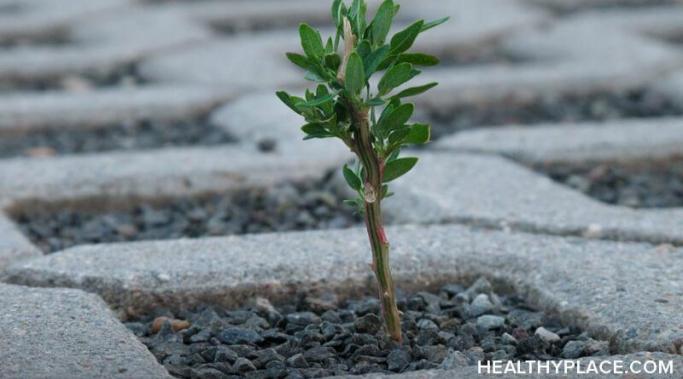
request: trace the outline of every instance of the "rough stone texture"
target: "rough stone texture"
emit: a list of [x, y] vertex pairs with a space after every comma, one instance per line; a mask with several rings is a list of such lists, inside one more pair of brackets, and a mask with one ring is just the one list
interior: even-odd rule
[[[213, 84], [218, 83], [246, 90], [279, 88], [278, 87], [305, 84], [300, 70], [290, 64], [284, 56], [284, 52], [300, 50], [297, 33], [294, 29], [248, 36], [243, 35], [228, 39], [212, 41], [181, 50], [159, 55], [144, 62], [140, 68], [142, 75], [153, 80]], [[540, 13], [507, 0], [486, 0], [449, 2], [444, 10], [444, 2], [437, 0], [414, 0], [402, 2], [401, 22], [420, 17], [432, 19], [448, 14], [454, 19], [437, 30], [431, 31], [429, 41], [419, 42], [415, 47], [436, 52], [443, 51], [466, 44], [470, 45], [500, 36], [511, 30], [535, 24], [544, 18]], [[316, 14], [319, 8], [315, 7], [311, 13]], [[235, 50], [241, 52], [239, 56], [234, 55]], [[483, 13], [488, 17], [480, 17]]]
[[73, 39], [75, 43], [62, 46], [27, 46], [9, 50], [0, 55], [0, 78], [7, 80], [30, 80], [55, 78], [61, 75], [89, 71], [108, 72], [122, 65], [131, 63], [166, 49], [200, 41], [208, 38], [210, 34], [204, 27], [191, 21], [182, 14], [175, 12], [162, 12], [152, 8], [140, 7], [124, 7], [107, 13], [107, 17], [86, 19], [73, 27]]
[[[637, 28], [630, 24], [604, 23], [598, 15], [563, 19], [549, 26], [514, 33], [502, 41], [502, 49], [513, 55], [524, 57], [530, 61], [519, 65], [496, 64], [463, 68], [441, 68], [427, 71], [422, 77], [423, 82], [438, 81], [440, 85], [420, 98], [420, 103], [436, 108], [445, 107], [464, 102], [489, 102], [568, 92], [583, 93], [602, 90], [619, 90], [640, 87], [657, 78], [681, 63], [681, 54], [665, 44], [639, 34], [642, 25]], [[683, 13], [676, 12], [679, 24], [683, 19]]]
[[[441, 370], [421, 371], [395, 375], [388, 375], [376, 374], [361, 376], [344, 376], [334, 377], [334, 379], [390, 379], [450, 379], [454, 378], [465, 379], [472, 379], [487, 378], [491, 379], [505, 377], [501, 374], [496, 375], [483, 373], [479, 374], [476, 367], [463, 367], [458, 369], [448, 370]], [[678, 355], [673, 355], [661, 353], [641, 352], [632, 354], [597, 358], [589, 358], [581, 359], [584, 369], [590, 361], [598, 362], [608, 361], [612, 362], [617, 361], [623, 362], [623, 367], [628, 368], [632, 362], [637, 362], [641, 363], [651, 360], [663, 361], [666, 365], [670, 360], [674, 376], [683, 371], [683, 359]], [[534, 374], [526, 374], [522, 377], [529, 378], [540, 379], [563, 378], [583, 378], [592, 379], [617, 378], [660, 379], [673, 377], [667, 374], [660, 375], [656, 374], [630, 374], [626, 375], [616, 374], [588, 374], [584, 373], [578, 374], [574, 371], [569, 371], [569, 373], [556, 375]], [[643, 365], [636, 365], [634, 369], [639, 370]]]
[[120, 122], [124, 120], [136, 120], [148, 118], [163, 120], [171, 120], [204, 113], [219, 103], [231, 97], [235, 93], [228, 89], [209, 88], [198, 86], [152, 86], [143, 88], [124, 88], [105, 90], [89, 93], [74, 93], [68, 94], [59, 92], [14, 94], [0, 97], [0, 133], [14, 133], [33, 129], [71, 127], [75, 126], [85, 128], [96, 125], [103, 125]]
[[669, 98], [674, 101], [678, 104], [683, 104], [683, 70], [678, 70], [673, 72], [669, 75], [656, 82], [653, 86], [653, 91], [657, 92]]
[[224, 147], [167, 149], [134, 153], [112, 153], [92, 155], [69, 156], [47, 159], [11, 159], [0, 161], [0, 199], [34, 201], [54, 201], [92, 198], [102, 204], [108, 202], [125, 201], [133, 197], [160, 197], [221, 191], [252, 186], [266, 186], [282, 180], [294, 180], [319, 175], [329, 168], [338, 164], [343, 157], [331, 155], [312, 160], [305, 154], [290, 154], [286, 157], [273, 154], [258, 154], [233, 146]]
[[67, 28], [75, 21], [115, 9], [127, 3], [129, 0], [102, 0], [98, 1], [82, 0], [71, 0], [67, 2], [58, 2], [47, 0], [3, 0], [0, 5], [17, 10], [4, 13], [0, 11], [0, 38], [14, 38], [46, 36]]
[[665, 158], [670, 156], [683, 154], [683, 119], [673, 118], [672, 119], [630, 120], [602, 123], [562, 124], [552, 124], [530, 127], [516, 126], [465, 131], [436, 142], [436, 148], [463, 151], [493, 153], [500, 154], [531, 162], [640, 159], [653, 158]]
[[[628, 352], [650, 350], [677, 353], [683, 339], [681, 305], [683, 287], [679, 281], [683, 250], [660, 248], [645, 244], [631, 244], [469, 229], [457, 226], [414, 226], [387, 229], [392, 245], [392, 266], [396, 277], [402, 287], [413, 290], [415, 286], [436, 285], [447, 280], [470, 279], [484, 275], [505, 288], [512, 287], [532, 304], [544, 309], [560, 311], [567, 322], [573, 323], [602, 338], [612, 338], [611, 352]], [[162, 305], [180, 307], [207, 301], [231, 307], [257, 292], [281, 300], [290, 290], [326, 287], [338, 287], [341, 296], [369, 283], [367, 238], [363, 230], [352, 229], [347, 231], [309, 232], [162, 242], [149, 242], [78, 247], [11, 266], [5, 279], [11, 282], [39, 286], [75, 287], [99, 294], [112, 305], [132, 313]]]
[[0, 212], [0, 272], [11, 263], [19, 260], [42, 255], [39, 249], [34, 246], [19, 230], [12, 221], [9, 220], [4, 214]]
[[564, 186], [500, 157], [449, 153], [421, 153], [420, 167], [397, 181], [393, 188], [396, 196], [384, 206], [396, 222], [464, 222], [500, 228], [511, 228], [566, 235], [581, 235], [592, 238], [604, 238], [683, 244], [683, 210], [675, 208], [664, 210], [639, 210], [602, 204]]
[[346, 151], [350, 159], [351, 155], [341, 141], [337, 139], [328, 139], [312, 141], [304, 141], [300, 127], [306, 122], [301, 116], [293, 112], [276, 97], [272, 91], [268, 91], [245, 96], [220, 108], [211, 115], [211, 123], [222, 127], [235, 137], [246, 147], [258, 149], [258, 143], [265, 141], [277, 142], [273, 153], [285, 155], [292, 153], [307, 153], [311, 156], [342, 155]]
[[160, 378], [171, 377], [147, 350], [114, 316], [104, 303], [98, 297], [75, 290], [61, 289], [38, 289], [0, 284], [0, 328], [4, 331], [0, 335], [0, 362], [0, 377], [7, 378], [129, 378], [135, 377]]

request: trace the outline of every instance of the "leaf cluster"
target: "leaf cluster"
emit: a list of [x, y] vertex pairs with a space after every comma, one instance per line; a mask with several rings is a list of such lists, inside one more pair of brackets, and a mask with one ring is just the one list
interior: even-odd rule
[[[331, 12], [336, 31], [333, 35], [324, 40], [319, 31], [306, 24], [300, 24], [299, 31], [303, 53], [286, 53], [291, 62], [305, 71], [305, 78], [316, 83], [317, 87], [305, 91], [303, 96], [297, 97], [280, 90], [276, 95], [290, 108], [305, 119], [306, 123], [302, 128], [306, 139], [339, 137], [350, 149], [355, 151], [354, 139], [358, 136], [357, 113], [367, 114], [374, 152], [383, 165], [383, 183], [387, 183], [403, 175], [415, 166], [418, 158], [398, 156], [404, 146], [426, 144], [430, 139], [430, 125], [411, 122], [415, 107], [405, 99], [424, 93], [438, 84], [430, 83], [410, 87], [405, 85], [421, 73], [419, 68], [437, 65], [440, 61], [431, 55], [409, 51], [420, 34], [446, 21], [446, 18], [428, 22], [421, 20], [416, 21], [389, 37], [392, 24], [398, 13], [400, 6], [392, 0], [384, 0], [370, 21], [367, 17], [367, 6], [364, 0], [354, 0], [349, 4], [342, 0], [333, 0]], [[365, 170], [360, 163], [353, 169], [345, 166], [343, 172], [347, 183], [359, 193], [359, 199], [353, 201], [362, 205]], [[386, 184], [382, 189], [381, 197], [390, 196]], [[371, 80], [375, 75], [379, 77], [376, 86], [371, 84]]]

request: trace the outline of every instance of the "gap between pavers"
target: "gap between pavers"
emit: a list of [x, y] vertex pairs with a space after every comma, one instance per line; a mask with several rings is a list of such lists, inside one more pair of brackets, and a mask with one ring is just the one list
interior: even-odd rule
[[[678, 354], [683, 342], [683, 315], [680, 311], [683, 292], [680, 275], [683, 264], [683, 250], [659, 249], [647, 244], [610, 242], [485, 230], [473, 230], [460, 226], [404, 226], [388, 228], [387, 232], [392, 245], [392, 267], [399, 285], [406, 290], [438, 285], [446, 281], [469, 280], [484, 275], [499, 285], [502, 291], [512, 288], [532, 304], [546, 310], [560, 312], [565, 321], [579, 326], [599, 337], [610, 340], [612, 353], [626, 353], [644, 350]], [[275, 301], [282, 301], [297, 291], [336, 288], [342, 298], [371, 285], [367, 236], [363, 229], [344, 230], [238, 236], [219, 238], [82, 246], [13, 265], [4, 277], [6, 282], [36, 286], [73, 287], [96, 293], [121, 312], [133, 315], [160, 306], [180, 308], [205, 302], [234, 307], [256, 293], [269, 296]]]
[[71, 289], [42, 289], [0, 284], [0, 362], [0, 377], [10, 379], [67, 378], [170, 378], [170, 376], [141, 342], [117, 320], [104, 302], [98, 296]]
[[434, 145], [435, 149], [498, 154], [531, 163], [564, 162], [582, 162], [594, 160], [608, 160], [612, 161], [627, 160], [660, 159], [683, 154], [683, 118], [659, 118], [655, 119], [637, 119], [602, 122], [547, 124], [535, 126], [520, 125], [505, 127], [486, 128], [464, 131], [437, 141]]
[[397, 194], [386, 202], [385, 207], [395, 223], [447, 223], [451, 222], [473, 224], [487, 227], [520, 229], [526, 231], [564, 235], [580, 235], [585, 237], [650, 242], [660, 244], [683, 245], [683, 209], [677, 208], [657, 210], [628, 208], [603, 204], [509, 160], [497, 156], [443, 152], [422, 152], [417, 155], [421, 158], [418, 168], [396, 181], [391, 190]]
[[[238, 146], [168, 149], [135, 153], [131, 152], [59, 157], [47, 159], [10, 159], [0, 161], [0, 210], [10, 214], [26, 207], [58, 207], [73, 204], [85, 209], [94, 209], [123, 206], [137, 199], [153, 199], [159, 201], [171, 197], [223, 192], [246, 188], [268, 187], [278, 182], [317, 178], [346, 159], [347, 153], [328, 150], [326, 155], [313, 157], [306, 151], [293, 152], [286, 154], [258, 154]], [[10, 263], [40, 254], [39, 250], [26, 239], [9, 218], [0, 211], [0, 271]]]
[[235, 96], [236, 92], [226, 88], [188, 85], [184, 86], [154, 85], [141, 88], [125, 88], [100, 90], [84, 93], [66, 93], [62, 92], [40, 93], [21, 93], [0, 97], [0, 134], [26, 132], [38, 129], [69, 127], [87, 128], [143, 119], [170, 120], [189, 117], [208, 112], [215, 106]]

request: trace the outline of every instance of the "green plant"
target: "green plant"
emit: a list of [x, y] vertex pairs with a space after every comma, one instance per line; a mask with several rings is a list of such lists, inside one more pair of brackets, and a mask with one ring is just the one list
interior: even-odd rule
[[[357, 192], [358, 198], [349, 201], [364, 214], [373, 257], [372, 268], [378, 281], [380, 302], [387, 332], [394, 340], [401, 341], [401, 327], [389, 262], [389, 243], [384, 231], [381, 207], [382, 200], [391, 196], [387, 183], [402, 176], [412, 169], [418, 161], [416, 157], [399, 157], [401, 149], [407, 145], [426, 144], [430, 139], [430, 125], [410, 122], [414, 109], [414, 104], [403, 103], [403, 99], [423, 93], [438, 84], [432, 83], [406, 88], [405, 84], [420, 73], [416, 66], [432, 66], [439, 63], [438, 58], [425, 54], [408, 52], [419, 34], [445, 22], [447, 18], [431, 22], [417, 21], [395, 34], [387, 41], [391, 25], [400, 7], [391, 0], [383, 0], [370, 24], [366, 19], [367, 6], [364, 0], [354, 0], [349, 7], [343, 0], [333, 0], [332, 17], [336, 26], [336, 34], [324, 42], [319, 32], [306, 24], [300, 24], [299, 31], [304, 54], [287, 53], [288, 60], [306, 71], [306, 78], [319, 84], [314, 91], [306, 90], [304, 97], [293, 96], [283, 91], [277, 92], [277, 96], [295, 112], [303, 116], [306, 122], [302, 129], [306, 139], [335, 137], [341, 139], [358, 158], [358, 163], [353, 169], [344, 165], [343, 175], [350, 187]], [[382, 76], [375, 88], [370, 79], [379, 72]]]

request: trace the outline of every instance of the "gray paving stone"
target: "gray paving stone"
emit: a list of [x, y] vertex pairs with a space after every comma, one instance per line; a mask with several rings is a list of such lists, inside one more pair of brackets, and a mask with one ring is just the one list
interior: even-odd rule
[[544, 233], [582, 235], [593, 238], [606, 238], [666, 243], [683, 244], [683, 210], [676, 208], [657, 210], [642, 209], [636, 210], [624, 207], [603, 204], [584, 195], [501, 157], [443, 152], [420, 154], [421, 160], [418, 168], [396, 182], [392, 189], [396, 194], [385, 206], [396, 222], [464, 222], [496, 227], [515, 228]]
[[[301, 72], [290, 64], [284, 56], [284, 52], [300, 50], [297, 32], [294, 27], [283, 31], [245, 35], [238, 35], [233, 38], [218, 40], [157, 56], [148, 60], [141, 65], [141, 72], [144, 76], [153, 80], [178, 82], [217, 83], [246, 90], [271, 89], [284, 86], [305, 84]], [[401, 21], [410, 20], [417, 17], [439, 18], [446, 14], [452, 16], [455, 20], [442, 26], [440, 31], [430, 31], [430, 39], [418, 40], [417, 47], [433, 51], [443, 51], [455, 46], [466, 44], [473, 44], [496, 37], [513, 29], [535, 24], [543, 18], [541, 14], [510, 1], [500, 0], [479, 0], [475, 2], [449, 2], [445, 10], [443, 2], [437, 0], [421, 1], [402, 1]], [[321, 10], [316, 7], [309, 13], [304, 13], [301, 18], [317, 14]], [[238, 57], [234, 51], [241, 51]]]
[[[579, 360], [584, 370], [579, 373], [575, 370], [570, 370], [566, 373], [556, 374], [523, 374], [524, 377], [541, 379], [552, 378], [584, 378], [591, 379], [614, 378], [623, 378], [656, 379], [671, 378], [683, 371], [683, 360], [682, 356], [660, 353], [641, 352], [633, 354], [612, 356], [608, 357], [586, 358]], [[372, 374], [363, 376], [344, 376], [334, 377], [335, 379], [348, 378], [380, 379], [384, 378], [399, 379], [450, 379], [455, 378], [464, 379], [487, 378], [497, 378], [506, 377], [501, 374], [488, 374], [484, 370], [480, 375], [476, 366], [472, 367], [466, 367], [450, 370], [441, 370], [421, 371], [395, 375]], [[620, 362], [627, 370], [633, 362], [639, 362], [632, 368], [642, 373], [625, 375], [619, 374], [586, 373], [587, 365], [594, 361], [598, 366], [600, 362]], [[659, 361], [666, 365], [671, 364], [672, 374], [647, 374], [642, 372], [643, 363], [651, 360]]]
[[[503, 50], [515, 56], [524, 57], [530, 61], [518, 65], [500, 64], [462, 68], [443, 68], [427, 71], [422, 77], [423, 82], [438, 81], [440, 85], [420, 98], [419, 102], [434, 108], [446, 108], [455, 104], [474, 102], [491, 102], [514, 99], [527, 99], [531, 97], [571, 92], [582, 93], [601, 91], [614, 91], [642, 87], [657, 79], [673, 68], [681, 65], [682, 53], [659, 41], [640, 35], [645, 25], [603, 23], [600, 17], [582, 16], [568, 18], [547, 26], [512, 33], [501, 42]], [[683, 20], [683, 14], [677, 12], [679, 23]]]
[[662, 78], [652, 85], [653, 92], [666, 96], [677, 104], [683, 104], [683, 70], [677, 70]]
[[233, 96], [233, 92], [226, 88], [210, 88], [199, 86], [150, 86], [142, 88], [122, 88], [83, 93], [64, 93], [58, 92], [13, 94], [0, 97], [0, 133], [14, 133], [33, 129], [56, 128], [67, 126], [71, 127], [75, 126], [84, 127], [106, 125], [123, 121], [145, 119], [168, 120], [183, 118], [208, 112], [211, 108]]
[[223, 106], [214, 112], [211, 117], [211, 122], [223, 128], [236, 137], [244, 147], [251, 148], [257, 151], [259, 142], [267, 140], [278, 142], [274, 153], [286, 156], [291, 153], [300, 154], [307, 154], [312, 157], [327, 156], [343, 156], [345, 152], [349, 159], [353, 156], [339, 139], [326, 139], [313, 141], [304, 141], [301, 127], [304, 123], [303, 118], [292, 111], [278, 99], [273, 91], [267, 91], [244, 96]]
[[104, 303], [96, 296], [75, 290], [63, 289], [40, 289], [0, 284], [0, 328], [4, 331], [0, 335], [0, 362], [0, 378], [171, 378], [142, 343], [118, 321]]
[[[566, 321], [579, 325], [600, 338], [611, 338], [612, 351], [622, 353], [646, 350], [676, 353], [683, 341], [681, 305], [683, 286], [680, 281], [683, 250], [665, 249], [646, 244], [623, 243], [471, 229], [460, 226], [406, 226], [389, 228], [387, 232], [392, 245], [392, 266], [397, 279], [405, 289], [437, 285], [447, 280], [468, 280], [483, 275], [505, 288], [512, 288], [542, 309], [557, 310]], [[36, 286], [76, 287], [99, 294], [112, 305], [133, 314], [157, 306], [183, 307], [205, 302], [233, 306], [256, 292], [281, 301], [295, 290], [325, 287], [338, 288], [341, 298], [359, 288], [366, 288], [370, 275], [367, 236], [363, 229], [239, 236], [193, 240], [129, 243], [79, 247], [14, 265], [8, 271], [5, 281]]]
[[11, 220], [7, 218], [4, 214], [0, 213], [0, 272], [11, 263], [21, 260], [42, 255], [42, 252], [36, 247], [22, 234]]
[[151, 151], [115, 153], [60, 157], [48, 159], [12, 159], [0, 161], [0, 199], [18, 201], [41, 200], [51, 202], [91, 199], [100, 203], [104, 201], [126, 201], [136, 197], [161, 197], [221, 191], [237, 188], [271, 185], [278, 181], [317, 177], [331, 167], [336, 167], [343, 157], [330, 155], [313, 159], [305, 154], [266, 154], [256, 155], [251, 151], [235, 146], [226, 147], [203, 148], [167, 149]]
[[0, 79], [11, 81], [32, 81], [42, 79], [52, 79], [68, 74], [79, 74], [85, 72], [110, 72], [123, 65], [133, 63], [150, 55], [170, 48], [198, 42], [207, 39], [211, 33], [204, 27], [191, 21], [182, 14], [169, 12], [157, 12], [153, 8], [137, 7], [125, 7], [108, 13], [106, 18], [85, 19], [84, 23], [79, 23], [74, 26], [72, 34], [74, 43], [61, 46], [28, 46], [4, 51], [0, 56]]
[[0, 5], [16, 10], [7, 13], [0, 12], [0, 38], [20, 38], [40, 36], [48, 36], [63, 29], [68, 29], [72, 23], [81, 19], [91, 17], [96, 14], [103, 13], [128, 4], [128, 0], [101, 0], [97, 1], [83, 0], [71, 0], [67, 2], [58, 2], [47, 0], [3, 0]]
[[613, 121], [600, 123], [558, 124], [551, 124], [527, 127], [521, 125], [502, 128], [485, 128], [462, 132], [436, 142], [434, 148], [462, 151], [491, 153], [500, 154], [533, 163], [555, 161], [618, 160], [661, 158], [683, 154], [683, 119], [673, 118], [669, 119], [646, 119]]

